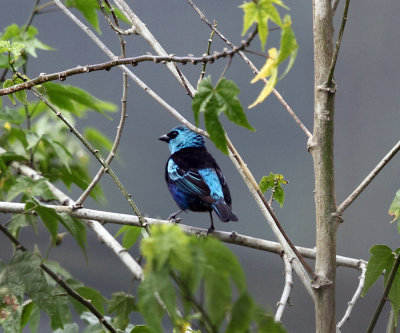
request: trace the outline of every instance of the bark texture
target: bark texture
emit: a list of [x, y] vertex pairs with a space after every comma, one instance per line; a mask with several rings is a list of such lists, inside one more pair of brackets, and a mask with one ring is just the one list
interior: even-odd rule
[[308, 145], [314, 161], [315, 183], [316, 229], [316, 247], [317, 251], [315, 272], [318, 277], [313, 283], [316, 298], [315, 302], [316, 332], [321, 333], [336, 333], [335, 302], [335, 280], [336, 258], [336, 233], [338, 221], [335, 215], [336, 209], [334, 174], [334, 87], [327, 85], [333, 52], [333, 13], [330, 0], [313, 0], [313, 24], [314, 46], [314, 121], [313, 136]]

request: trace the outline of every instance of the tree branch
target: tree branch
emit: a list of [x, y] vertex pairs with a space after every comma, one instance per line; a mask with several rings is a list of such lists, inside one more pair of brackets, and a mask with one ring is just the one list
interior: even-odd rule
[[[99, 240], [112, 250], [117, 257], [121, 260], [136, 279], [141, 280], [143, 277], [143, 271], [141, 267], [123, 247], [119, 243], [98, 221], [92, 220], [85, 220], [86, 223], [97, 236]], [[21, 164], [18, 162], [12, 162], [11, 165], [14, 170], [18, 173], [29, 177], [34, 180], [38, 180], [43, 178], [38, 172], [25, 165]], [[69, 205], [71, 210], [74, 205], [74, 201], [51, 183], [46, 180], [46, 183], [52, 193], [59, 202], [66, 206]], [[0, 147], [0, 154], [5, 153], [4, 149]], [[8, 203], [12, 205], [15, 203]]]
[[76, 67], [58, 72], [49, 74], [42, 73], [37, 77], [9, 87], [0, 89], [0, 96], [10, 94], [22, 90], [29, 89], [44, 82], [59, 80], [63, 81], [68, 77], [73, 75], [84, 74], [96, 71], [108, 70], [113, 67], [120, 66], [125, 64], [135, 66], [142, 62], [152, 62], [157, 63], [173, 62], [185, 64], [212, 63], [220, 58], [231, 57], [236, 53], [246, 48], [254, 37], [254, 35], [250, 35], [249, 39], [242, 42], [242, 45], [232, 50], [224, 50], [221, 52], [215, 53], [212, 55], [204, 55], [200, 57], [195, 57], [187, 56], [179, 57], [171, 55], [167, 56], [144, 55], [126, 58], [120, 58], [110, 61], [102, 63]]
[[[99, 322], [111, 332], [113, 333], [117, 333], [117, 331], [106, 319], [97, 309], [92, 303], [91, 301], [84, 298], [66, 283], [62, 277], [54, 272], [46, 265], [42, 263], [40, 266], [43, 271], [44, 271], [58, 284], [67, 292], [67, 294], [86, 307], [99, 321]], [[16, 248], [24, 252], [28, 251], [7, 229], [7, 228], [0, 224], [0, 229], [7, 238], [9, 238], [12, 243], [16, 246]]]
[[351, 312], [353, 309], [356, 302], [360, 296], [362, 292], [364, 286], [366, 271], [366, 263], [360, 261], [359, 266], [360, 271], [361, 269], [361, 274], [359, 278], [359, 283], [358, 287], [351, 300], [348, 304], [348, 307], [343, 317], [337, 325], [337, 327], [339, 330], [350, 317]]
[[393, 283], [400, 264], [400, 255], [397, 255], [393, 266], [391, 271], [384, 289], [384, 291], [381, 298], [373, 317], [369, 326], [366, 332], [368, 333], [372, 333], [385, 303], [388, 299], [387, 298], [388, 296]]
[[384, 157], [377, 165], [369, 174], [351, 194], [338, 206], [336, 214], [339, 216], [341, 216], [347, 207], [352, 204], [352, 203], [370, 183], [400, 150], [400, 140], [395, 145]]
[[[105, 170], [104, 172], [108, 173], [124, 196], [133, 210], [139, 218], [139, 221], [143, 221], [143, 217], [140, 211], [133, 200], [131, 194], [129, 194], [112, 169], [109, 166], [101, 155], [99, 151], [93, 148], [86, 138], [84, 138], [80, 132], [64, 117], [62, 113], [53, 106], [43, 95], [34, 88], [30, 90], [49, 107], [64, 123], [70, 130], [82, 143], [92, 154], [99, 162]], [[149, 229], [145, 229], [149, 232]]]
[[[101, 226], [108, 223], [120, 225], [127, 225], [137, 227], [142, 227], [137, 216], [133, 215], [116, 213], [82, 208], [75, 211], [71, 206], [55, 205], [43, 205], [52, 209], [59, 213], [64, 213], [72, 217], [79, 218], [85, 221], [89, 220], [97, 223]], [[273, 253], [280, 255], [284, 251], [280, 243], [244, 235], [239, 234], [235, 231], [227, 232], [215, 230], [210, 236], [214, 237], [223, 242]], [[34, 214], [33, 211], [26, 212], [24, 203], [0, 202], [0, 213], [11, 213], [18, 214], [25, 213]], [[337, 265], [354, 269], [361, 269], [361, 265], [368, 263], [362, 259], [358, 259], [336, 255]], [[202, 237], [206, 237], [208, 229], [194, 227], [179, 223], [178, 225], [185, 233]], [[315, 259], [316, 253], [315, 249], [296, 246], [298, 252], [300, 252], [304, 258]], [[167, 224], [171, 221], [145, 217], [145, 223], [149, 225], [160, 224]]]
[[[310, 139], [312, 137], [311, 133], [301, 121], [276, 89], [273, 89], [273, 93], [281, 104], [283, 105], [286, 110], [296, 123]], [[223, 41], [233, 49], [235, 46], [215, 27], [213, 25], [206, 17], [198, 7], [194, 4], [192, 0], [187, 0], [188, 2], [198, 14], [201, 20], [207, 24]], [[248, 66], [250, 67], [254, 74], [258, 74], [259, 72], [257, 68], [243, 52], [239, 52], [239, 54]], [[266, 83], [269, 81], [265, 78], [262, 80]]]
[[[113, 145], [109, 154], [106, 160], [106, 164], [109, 166], [116, 154], [122, 134], [125, 122], [127, 115], [126, 107], [127, 99], [127, 89], [128, 87], [127, 76], [125, 72], [122, 72], [122, 86], [121, 109], [120, 121], [119, 123]], [[75, 203], [76, 207], [81, 207], [83, 202], [89, 195], [99, 181], [106, 170], [104, 167], [101, 167], [87, 188], [78, 199]], [[121, 33], [118, 32], [118, 36], [120, 41], [121, 55], [122, 59], [126, 57], [126, 50], [125, 46], [126, 44], [123, 38]], [[106, 4], [108, 5], [111, 12], [117, 28], [119, 27], [119, 23], [117, 18], [111, 6], [109, 6], [108, 0], [106, 0]], [[105, 15], [109, 19], [100, 0], [98, 0], [104, 16]], [[110, 19], [109, 23], [112, 27], [113, 25]]]
[[343, 15], [341, 24], [340, 29], [338, 35], [338, 39], [336, 43], [336, 47], [332, 58], [332, 61], [328, 77], [326, 86], [331, 88], [333, 84], [334, 86], [333, 79], [336, 63], [340, 48], [345, 27], [347, 21], [347, 17], [350, 0], [346, 0]]
[[289, 300], [290, 293], [293, 286], [292, 267], [291, 263], [291, 259], [284, 253], [282, 257], [283, 261], [284, 261], [285, 273], [284, 272], [285, 278], [285, 284], [281, 298], [277, 305], [277, 309], [274, 320], [277, 322], [281, 322], [281, 320], [286, 304], [288, 304]]

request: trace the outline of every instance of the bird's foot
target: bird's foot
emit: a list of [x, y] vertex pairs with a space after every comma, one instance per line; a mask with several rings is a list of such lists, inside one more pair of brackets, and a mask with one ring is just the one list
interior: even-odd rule
[[213, 233], [215, 229], [212, 225], [212, 227], [208, 228], [207, 232], [207, 236], [212, 233]]
[[177, 214], [173, 214], [168, 217], [168, 221], [172, 223], [179, 223], [181, 222], [181, 218], [177, 218], [176, 215]]

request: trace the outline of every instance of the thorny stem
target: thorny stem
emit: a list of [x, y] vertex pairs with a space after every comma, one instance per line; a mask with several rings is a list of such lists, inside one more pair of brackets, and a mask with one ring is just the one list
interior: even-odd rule
[[[84, 298], [66, 283], [62, 277], [53, 271], [46, 265], [42, 263], [40, 266], [43, 271], [44, 271], [58, 284], [67, 292], [67, 294], [83, 305], [94, 315], [95, 315], [99, 322], [111, 332], [113, 333], [117, 333], [117, 331], [104, 317], [97, 309], [92, 303], [92, 302]], [[9, 232], [7, 228], [0, 224], [0, 229], [7, 238], [9, 238], [12, 243], [20, 250], [24, 252], [28, 252], [28, 250]]]
[[396, 259], [393, 266], [389, 276], [381, 298], [373, 317], [369, 326], [366, 332], [368, 333], [372, 333], [385, 303], [386, 302], [395, 277], [400, 264], [400, 255], [396, 255]]

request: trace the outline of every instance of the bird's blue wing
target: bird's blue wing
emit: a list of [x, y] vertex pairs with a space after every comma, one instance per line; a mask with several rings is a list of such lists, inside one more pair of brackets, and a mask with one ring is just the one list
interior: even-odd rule
[[[215, 173], [215, 177], [212, 176], [212, 171], [208, 172], [204, 170], [213, 170], [209, 169], [197, 170], [196, 169], [182, 170], [171, 158], [168, 162], [167, 169], [169, 181], [179, 188], [179, 190], [188, 194], [198, 196], [206, 202], [211, 203], [215, 202], [215, 198], [212, 194], [215, 192], [217, 185], [213, 185], [212, 182], [213, 178], [219, 179]], [[223, 192], [220, 184], [218, 180], [219, 187], [221, 188], [219, 192]]]

